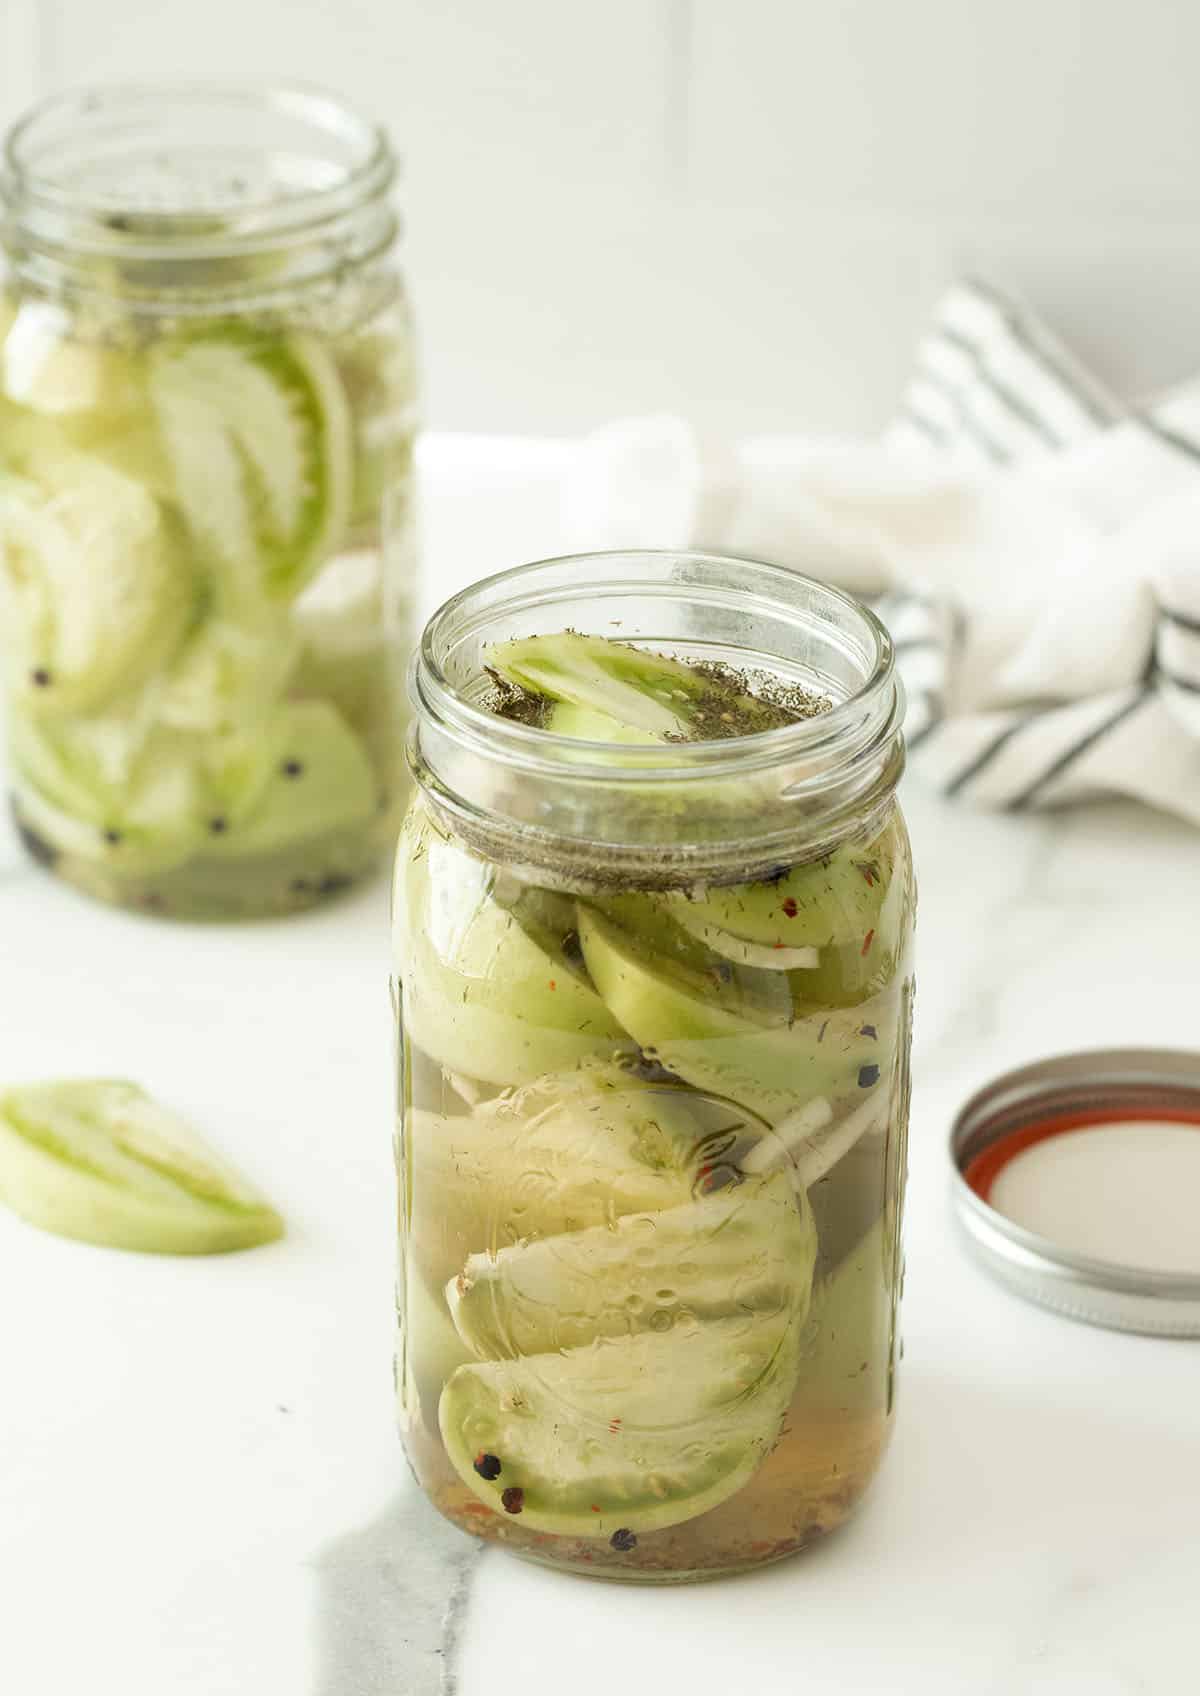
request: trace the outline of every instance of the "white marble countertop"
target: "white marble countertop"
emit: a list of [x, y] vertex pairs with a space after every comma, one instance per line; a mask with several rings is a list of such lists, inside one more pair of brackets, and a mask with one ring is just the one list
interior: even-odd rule
[[[0, 1689], [22, 1696], [417, 1696], [395, 1673], [418, 1626], [397, 1599], [416, 1553], [404, 1509], [411, 1488], [393, 1429], [390, 1377], [393, 1221], [386, 889], [382, 881], [313, 916], [240, 928], [177, 926], [92, 906], [34, 868], [0, 835], [0, 1076], [132, 1075], [192, 1118], [264, 1185], [290, 1222], [286, 1240], [252, 1254], [196, 1261], [118, 1255], [42, 1235], [0, 1214]], [[955, 1238], [946, 1202], [948, 1121], [963, 1095], [998, 1069], [1060, 1049], [1122, 1043], [1196, 1046], [1200, 888], [1195, 830], [1122, 804], [1037, 819], [974, 814], [910, 787], [906, 796], [920, 873], [919, 980], [902, 1387], [892, 1454], [857, 1520], [822, 1549], [749, 1578], [664, 1593], [564, 1578], [489, 1552], [477, 1568], [460, 1640], [458, 1696], [610, 1696], [682, 1687], [691, 1696], [836, 1691], [858, 1696], [1186, 1696], [1200, 1658], [1200, 1345], [1104, 1333], [1023, 1306], [970, 1265]], [[556, 547], [554, 512], [531, 482], [519, 499], [500, 459], [465, 503], [434, 465], [426, 604], [468, 577]]]

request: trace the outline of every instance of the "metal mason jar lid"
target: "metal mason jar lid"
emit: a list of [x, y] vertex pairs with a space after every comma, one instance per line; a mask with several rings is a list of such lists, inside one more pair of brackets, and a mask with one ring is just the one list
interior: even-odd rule
[[1058, 1056], [1002, 1075], [967, 1101], [951, 1128], [954, 1212], [969, 1249], [981, 1264], [1017, 1294], [1067, 1316], [1100, 1326], [1172, 1337], [1200, 1337], [1200, 1054], [1162, 1050], [1105, 1050]]

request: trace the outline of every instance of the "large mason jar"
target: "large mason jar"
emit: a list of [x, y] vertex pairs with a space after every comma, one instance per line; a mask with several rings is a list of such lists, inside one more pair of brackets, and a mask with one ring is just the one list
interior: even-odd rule
[[442, 1513], [465, 1530], [547, 1564], [606, 1577], [669, 1583], [749, 1568], [809, 1546], [852, 1513], [882, 1458], [892, 1420], [909, 1086], [914, 889], [908, 840], [894, 794], [903, 761], [902, 700], [888, 635], [872, 614], [841, 593], [774, 566], [691, 554], [637, 552], [548, 561], [495, 576], [447, 602], [429, 623], [413, 667], [410, 755], [418, 786], [401, 834], [394, 888], [395, 998], [399, 1029], [399, 1404], [407, 1451], [418, 1480]]
[[[327, 897], [368, 871], [394, 842], [404, 769], [394, 669], [409, 584], [409, 479], [414, 433], [414, 371], [408, 307], [394, 262], [393, 157], [383, 132], [318, 91], [142, 87], [69, 94], [39, 105], [9, 133], [0, 176], [0, 226], [8, 271], [0, 295], [0, 579], [9, 776], [16, 823], [32, 855], [97, 897], [159, 913], [215, 917], [291, 911]], [[397, 506], [396, 538], [384, 584], [378, 516], [384, 489]]]

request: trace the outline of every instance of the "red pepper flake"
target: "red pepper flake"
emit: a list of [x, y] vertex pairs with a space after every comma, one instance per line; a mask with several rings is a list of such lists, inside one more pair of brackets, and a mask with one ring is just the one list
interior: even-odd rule
[[609, 1423], [609, 1428], [610, 1434], [617, 1435], [622, 1424], [622, 1419], [618, 1417], [613, 1419]]
[[556, 990], [557, 985], [555, 980], [548, 980], [550, 990], [552, 991]]
[[504, 1510], [511, 1515], [517, 1515], [521, 1513], [524, 1505], [524, 1493], [522, 1488], [513, 1486], [505, 1489], [502, 1494], [501, 1501]]
[[782, 909], [786, 916], [791, 917], [797, 916], [798, 910], [797, 902], [793, 897], [789, 896], [782, 902]]
[[774, 950], [779, 950], [783, 949], [785, 945], [780, 941], [776, 941], [772, 946]]
[[595, 1513], [601, 1513], [601, 1510], [597, 1504], [591, 1504], [591, 1511]]
[[874, 929], [870, 929], [867, 933], [864, 939], [861, 951], [861, 954], [864, 958], [871, 948], [875, 933]]
[[881, 880], [878, 865], [874, 862], [857, 862], [859, 868], [869, 886], [873, 886]]

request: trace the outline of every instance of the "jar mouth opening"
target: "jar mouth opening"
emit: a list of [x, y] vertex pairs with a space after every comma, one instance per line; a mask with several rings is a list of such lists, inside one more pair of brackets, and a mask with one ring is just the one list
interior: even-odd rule
[[397, 165], [385, 129], [315, 84], [179, 83], [116, 84], [55, 94], [32, 107], [7, 132], [0, 171], [0, 201], [15, 230], [39, 244], [131, 261], [210, 257], [289, 246], [387, 194]]
[[[824, 773], [840, 748], [847, 757], [898, 735], [905, 710], [891, 636], [873, 612], [844, 591], [770, 562], [677, 549], [637, 549], [556, 557], [510, 568], [463, 589], [442, 604], [427, 623], [410, 671], [410, 693], [416, 708], [493, 755], [529, 771], [611, 779], [616, 759], [624, 782], [662, 783], [764, 767], [812, 756]], [[502, 717], [475, 702], [448, 672], [453, 648], [478, 640], [485, 628], [498, 640], [505, 620], [585, 599], [676, 598], [691, 591], [701, 605], [730, 607], [752, 603], [765, 612], [773, 603], [780, 618], [823, 611], [830, 632], [854, 633], [860, 674], [843, 693], [830, 689], [827, 675], [816, 675], [789, 654], [761, 652], [751, 669], [779, 671], [834, 698], [828, 709], [786, 725], [720, 739], [647, 745], [568, 738], [546, 729]], [[650, 648], [662, 642], [662, 636], [623, 627], [607, 633]], [[543, 618], [545, 632], [555, 625]]]

